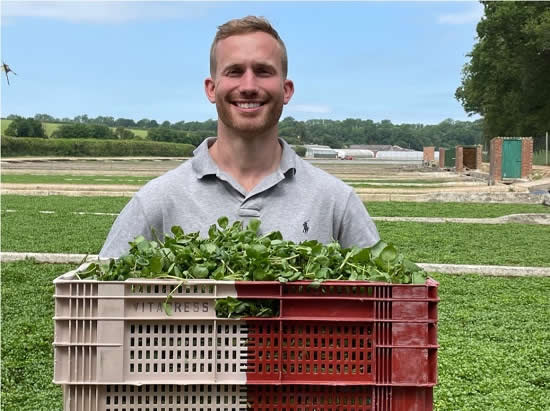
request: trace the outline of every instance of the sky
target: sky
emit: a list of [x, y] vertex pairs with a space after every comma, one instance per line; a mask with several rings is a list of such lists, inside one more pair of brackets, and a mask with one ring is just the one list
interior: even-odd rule
[[342, 120], [351, 118], [376, 121], [391, 120], [393, 124], [411, 123], [436, 124], [448, 118], [456, 120], [476, 120], [477, 116], [468, 117], [454, 95], [461, 79], [461, 71], [476, 40], [476, 26], [483, 15], [483, 7], [475, 1], [426, 2], [384, 2], [380, 1], [328, 2], [262, 2], [242, 1], [238, 2], [68, 1], [1, 1], [1, 57], [17, 75], [10, 74], [10, 86], [3, 75], [1, 81], [1, 115], [19, 114], [26, 117], [44, 113], [60, 118], [86, 114], [90, 117], [105, 116], [175, 122], [217, 119], [216, 107], [206, 99], [203, 80], [209, 75], [209, 50], [218, 26], [231, 19], [254, 15], [266, 17], [275, 27], [286, 44], [289, 62], [288, 78], [294, 81], [295, 92], [289, 104], [285, 106], [282, 117], [291, 116], [297, 120], [322, 119]]

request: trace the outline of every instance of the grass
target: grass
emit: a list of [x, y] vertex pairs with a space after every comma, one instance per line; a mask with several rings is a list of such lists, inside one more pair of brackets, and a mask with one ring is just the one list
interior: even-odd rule
[[16, 174], [2, 174], [0, 177], [0, 182], [5, 183], [34, 184], [113, 184], [136, 185], [143, 185], [155, 177], [111, 176], [97, 176], [81, 175], [77, 176], [73, 175], [52, 175]]
[[[143, 185], [154, 177], [111, 176], [104, 176], [100, 175], [96, 176], [54, 175], [20, 174], [2, 174], [0, 177], [2, 183], [40, 184], [120, 184]], [[422, 187], [417, 186], [401, 185], [396, 186], [389, 184], [377, 185], [361, 182], [351, 183], [349, 184], [356, 188], [369, 188], [392, 189], [417, 189]], [[445, 186], [431, 184], [426, 184], [431, 188], [440, 188]]]
[[[47, 136], [50, 137], [54, 131], [58, 129], [63, 123], [55, 123], [41, 122], [44, 128]], [[146, 139], [147, 135], [147, 130], [143, 129], [136, 129], [130, 128], [129, 130], [133, 132], [137, 137], [142, 139]], [[1, 132], [3, 136], [5, 130], [9, 127], [9, 125], [13, 120], [3, 119], [1, 121]], [[108, 127], [114, 131], [117, 127]]]
[[35, 410], [53, 411], [62, 409], [62, 389], [51, 382], [53, 378], [53, 321], [54, 309], [52, 280], [73, 267], [68, 265], [41, 265], [26, 261], [15, 263], [3, 263], [1, 291], [2, 303], [2, 401], [0, 407], [4, 411]]
[[[531, 204], [441, 203], [389, 202], [367, 202], [366, 205], [369, 212], [372, 216], [440, 217], [475, 218], [497, 217], [511, 214], [526, 213], [550, 213], [550, 207], [539, 204]], [[100, 197], [32, 196], [2, 195], [2, 210], [10, 209], [31, 211], [46, 210], [57, 210], [61, 212], [80, 211], [118, 213], [130, 199], [126, 197]]]
[[434, 402], [436, 410], [546, 410], [550, 409], [550, 334], [550, 323], [547, 318], [550, 307], [550, 278], [501, 278], [495, 277], [434, 275], [440, 283], [440, 295], [438, 333], [440, 348], [438, 354], [439, 385], [435, 389]]
[[2, 211], [9, 209], [13, 209], [26, 212], [38, 212], [38, 210], [54, 210], [61, 213], [66, 213], [75, 211], [119, 213], [130, 199], [127, 197], [79, 197], [57, 196], [30, 196], [8, 195], [3, 195], [1, 199], [2, 201]]
[[371, 216], [385, 216], [390, 217], [399, 216], [416, 217], [483, 218], [498, 217], [511, 214], [528, 213], [550, 213], [550, 207], [539, 204], [508, 204], [486, 203], [435, 203], [421, 202], [417, 203], [413, 202], [366, 202], [365, 204]]
[[507, 265], [516, 266], [550, 266], [550, 255], [547, 244], [550, 237], [550, 226], [542, 225], [507, 224], [495, 225], [447, 223], [443, 224], [435, 224], [404, 222], [394, 222], [376, 221], [381, 238], [396, 245], [400, 252], [410, 257], [413, 261], [434, 263], [453, 264]]
[[[434, 409], [442, 410], [550, 410], [550, 344], [550, 323], [546, 320], [550, 306], [550, 280], [545, 278], [503, 278], [475, 276], [451, 276], [434, 274], [434, 278], [440, 282], [439, 292], [438, 357], [438, 384], [434, 389]], [[0, 408], [6, 411], [62, 410], [62, 390], [53, 383], [53, 317], [54, 308], [52, 280], [74, 266], [34, 264], [31, 260], [15, 263], [4, 263], [1, 290], [3, 306], [2, 361], [2, 401]]]
[[[9, 251], [87, 253], [94, 254], [98, 253], [116, 216], [76, 215], [71, 213], [76, 212], [95, 212], [118, 213], [130, 199], [126, 197], [75, 197], [53, 196], [49, 197], [5, 195], [2, 199], [2, 217], [1, 221], [2, 237], [2, 251]], [[56, 214], [41, 214], [38, 210], [56, 211]], [[11, 209], [18, 210], [14, 214], [4, 211]]]
[[[378, 221], [376, 224], [381, 236], [385, 241], [394, 243], [400, 251], [415, 261], [436, 263], [543, 266], [550, 266], [550, 255], [540, 241], [550, 237], [550, 226], [513, 224], [494, 225], [449, 223], [443, 224], [434, 224], [407, 222], [390, 222]], [[2, 251], [87, 253], [94, 254], [98, 253], [116, 216], [76, 215], [71, 213], [84, 211], [118, 213], [130, 198], [85, 198], [56, 196], [52, 197], [26, 197], [13, 195], [2, 197]], [[40, 214], [39, 210], [55, 211], [55, 214]], [[16, 212], [6, 212], [7, 208], [17, 210]]]

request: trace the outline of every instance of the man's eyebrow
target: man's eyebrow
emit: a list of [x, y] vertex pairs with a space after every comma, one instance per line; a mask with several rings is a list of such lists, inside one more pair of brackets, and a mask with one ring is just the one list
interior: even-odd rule
[[241, 69], [243, 65], [238, 63], [233, 63], [228, 65], [224, 67], [223, 68], [223, 72], [233, 69]]
[[269, 63], [257, 63], [253, 65], [254, 69], [267, 69], [271, 71], [276, 71], [276, 67], [273, 65]]

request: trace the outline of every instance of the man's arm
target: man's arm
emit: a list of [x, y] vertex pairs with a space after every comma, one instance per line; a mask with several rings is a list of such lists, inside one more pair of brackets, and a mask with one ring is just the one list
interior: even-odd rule
[[357, 194], [352, 190], [349, 195], [341, 222], [337, 240], [345, 248], [353, 246], [364, 247], [370, 247], [376, 244], [380, 239], [376, 226], [363, 203]]
[[117, 258], [129, 252], [129, 242], [135, 239], [136, 236], [142, 235], [147, 238], [151, 238], [151, 228], [154, 227], [158, 230], [154, 222], [157, 219], [152, 216], [148, 216], [144, 209], [138, 196], [134, 196], [121, 212], [115, 221], [101, 250], [99, 256], [101, 258]]

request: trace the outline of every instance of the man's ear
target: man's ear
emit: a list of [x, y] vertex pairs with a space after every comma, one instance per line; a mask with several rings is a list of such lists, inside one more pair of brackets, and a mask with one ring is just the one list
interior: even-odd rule
[[210, 78], [206, 78], [204, 83], [206, 96], [211, 103], [215, 103], [215, 83], [213, 79], [209, 77]]
[[294, 91], [294, 86], [292, 81], [290, 80], [284, 80], [283, 91], [284, 89], [284, 97], [283, 101], [286, 105], [290, 100], [293, 95]]

